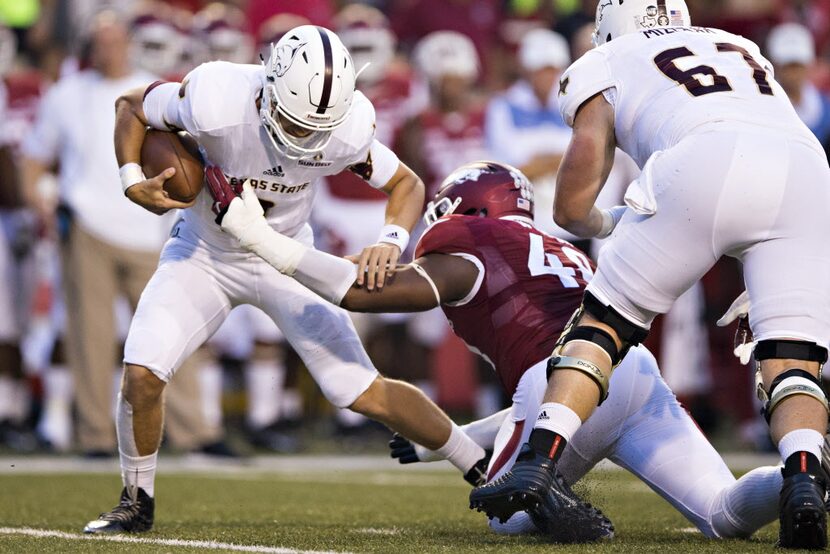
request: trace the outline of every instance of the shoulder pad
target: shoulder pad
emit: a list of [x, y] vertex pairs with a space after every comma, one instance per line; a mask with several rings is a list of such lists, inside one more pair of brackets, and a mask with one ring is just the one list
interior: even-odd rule
[[605, 90], [616, 86], [616, 82], [612, 77], [605, 53], [600, 48], [587, 52], [567, 69], [560, 79], [559, 96], [560, 111], [564, 120], [569, 126], [573, 126], [574, 121], [577, 111], [588, 99]]
[[428, 228], [421, 237], [415, 249], [414, 259], [432, 253], [450, 254], [457, 253], [471, 253], [475, 251], [476, 246], [470, 226], [471, 217], [458, 215], [449, 215], [441, 218]]
[[374, 138], [375, 132], [375, 109], [371, 102], [360, 91], [355, 91], [352, 110], [347, 119], [339, 128], [334, 131], [334, 137], [345, 146], [345, 151], [341, 154], [347, 157], [351, 157], [357, 154], [365, 155]]
[[250, 78], [253, 66], [217, 61], [201, 64], [185, 76], [180, 96], [188, 107], [184, 116], [189, 117], [196, 131], [208, 133], [215, 130], [242, 123], [251, 109], [249, 105], [252, 90]]

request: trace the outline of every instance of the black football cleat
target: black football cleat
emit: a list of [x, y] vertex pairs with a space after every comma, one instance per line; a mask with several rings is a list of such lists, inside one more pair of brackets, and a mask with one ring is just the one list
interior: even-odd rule
[[91, 521], [84, 527], [83, 532], [89, 534], [120, 533], [136, 533], [148, 531], [152, 529], [154, 518], [154, 498], [149, 497], [142, 488], [135, 488], [135, 495], [131, 495], [126, 487], [122, 491], [119, 505], [108, 512], [103, 513], [95, 520]]
[[807, 473], [798, 473], [784, 478], [779, 500], [779, 517], [780, 525], [778, 546], [783, 548], [824, 550], [827, 545], [827, 532], [826, 525], [827, 513], [825, 505], [825, 492], [826, 486], [823, 478]]
[[590, 542], [613, 537], [613, 525], [600, 511], [577, 497], [559, 474], [552, 460], [535, 452], [529, 444], [524, 444], [512, 469], [499, 478], [472, 491], [470, 497], [470, 507], [486, 513], [488, 517], [505, 522], [516, 512], [527, 511], [538, 528], [555, 542], [572, 543]]

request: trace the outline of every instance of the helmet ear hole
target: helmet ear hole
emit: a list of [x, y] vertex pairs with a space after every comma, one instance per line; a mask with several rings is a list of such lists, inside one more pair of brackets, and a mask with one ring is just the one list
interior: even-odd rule
[[462, 215], [469, 216], [479, 215], [479, 210], [475, 208], [471, 208], [462, 213], [464, 214]]

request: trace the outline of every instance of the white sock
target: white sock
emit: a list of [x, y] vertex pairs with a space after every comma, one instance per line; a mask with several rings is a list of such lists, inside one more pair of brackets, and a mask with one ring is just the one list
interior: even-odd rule
[[778, 501], [783, 478], [780, 466], [774, 467], [768, 466], [756, 468], [743, 476], [733, 484], [721, 491], [714, 502], [710, 518], [710, 525], [719, 538], [747, 538], [760, 528], [775, 520], [778, 516]]
[[215, 360], [211, 359], [198, 368], [198, 381], [200, 386], [202, 411], [206, 422], [211, 428], [218, 429], [222, 428], [222, 395], [223, 385], [222, 381], [223, 377], [222, 366]]
[[73, 382], [71, 374], [65, 366], [54, 366], [47, 369], [43, 376], [44, 398], [44, 405], [40, 420], [37, 426], [38, 433], [50, 442], [53, 447], [60, 452], [70, 449], [72, 436], [72, 426], [71, 407], [73, 395]]
[[156, 471], [158, 451], [146, 456], [133, 457], [126, 455], [123, 451], [119, 451], [120, 457], [122, 480], [125, 487], [130, 488], [135, 487], [143, 489], [149, 497], [154, 497], [154, 480]]
[[545, 429], [561, 435], [566, 441], [570, 442], [572, 436], [581, 427], [582, 422], [579, 416], [570, 408], [560, 403], [543, 403], [540, 407], [538, 416], [534, 425], [534, 429]]
[[134, 436], [132, 418], [133, 412], [131, 406], [119, 392], [117, 403], [117, 411], [116, 426], [123, 483], [125, 487], [138, 487], [143, 489], [150, 497], [154, 497], [154, 480], [157, 462], [157, 451], [149, 455], [143, 456], [139, 455]]
[[477, 444], [468, 436], [454, 423], [452, 423], [451, 433], [446, 443], [436, 451], [465, 474], [485, 455], [484, 449]]
[[248, 365], [245, 371], [245, 376], [247, 395], [247, 412], [246, 416], [248, 425], [254, 429], [265, 427], [279, 420], [280, 414], [285, 377], [285, 369], [283, 365], [273, 360], [253, 360]]
[[824, 442], [824, 436], [817, 431], [810, 429], [798, 429], [788, 433], [782, 438], [778, 444], [778, 448], [781, 455], [781, 459], [785, 462], [794, 453], [800, 451], [805, 451], [811, 453], [819, 460], [821, 460], [821, 448]]

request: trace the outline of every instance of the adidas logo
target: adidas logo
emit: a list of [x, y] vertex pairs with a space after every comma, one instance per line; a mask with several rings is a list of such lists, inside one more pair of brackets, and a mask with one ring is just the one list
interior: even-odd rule
[[279, 177], [284, 177], [284, 173], [281, 166], [277, 166], [263, 172], [264, 175]]
[[386, 237], [396, 239], [398, 238], [398, 233], [395, 231], [392, 232], [387, 234]]
[[537, 420], [538, 421], [544, 420], [548, 420], [550, 419], [546, 412], [547, 411], [543, 411], [538, 415]]

